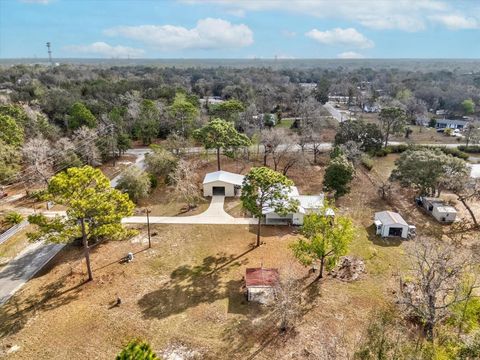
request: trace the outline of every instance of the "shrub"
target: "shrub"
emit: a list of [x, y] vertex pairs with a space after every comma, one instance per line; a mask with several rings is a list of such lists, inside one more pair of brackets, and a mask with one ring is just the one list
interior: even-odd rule
[[457, 148], [456, 147], [452, 148], [442, 147], [440, 148], [442, 152], [448, 155], [452, 155], [452, 156], [466, 160], [469, 158], [469, 155], [461, 151]]
[[149, 173], [150, 183], [151, 189], [155, 189], [158, 185], [158, 180], [157, 176], [154, 175]]
[[4, 221], [7, 225], [12, 226], [16, 225], [20, 223], [24, 220], [24, 216], [17, 212], [11, 211], [13, 212], [9, 212], [5, 217]]
[[468, 147], [464, 145], [461, 145], [457, 147], [458, 149], [459, 150], [466, 153], [480, 153], [480, 145], [469, 145]]
[[145, 172], [137, 167], [131, 166], [123, 172], [116, 188], [127, 193], [132, 201], [136, 202], [142, 198], [147, 196], [151, 188], [150, 176]]
[[161, 360], [154, 352], [151, 347], [147, 342], [136, 339], [129, 342], [116, 357], [116, 360]]
[[373, 167], [374, 166], [374, 162], [372, 158], [369, 156], [365, 154], [361, 157], [361, 163], [364, 167], [370, 171]]

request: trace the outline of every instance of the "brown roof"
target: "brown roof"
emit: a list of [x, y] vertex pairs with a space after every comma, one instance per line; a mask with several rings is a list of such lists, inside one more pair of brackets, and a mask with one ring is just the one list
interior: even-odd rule
[[278, 283], [279, 279], [279, 274], [278, 269], [270, 268], [246, 268], [246, 274], [245, 279], [247, 287], [262, 286], [274, 286]]

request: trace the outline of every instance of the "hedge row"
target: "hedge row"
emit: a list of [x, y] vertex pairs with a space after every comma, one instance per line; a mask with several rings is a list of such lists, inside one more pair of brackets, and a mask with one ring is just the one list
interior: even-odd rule
[[468, 147], [464, 145], [460, 145], [459, 147], [458, 145], [458, 149], [466, 153], [476, 153], [474, 154], [480, 153], [480, 145], [473, 145], [468, 146]]
[[409, 149], [430, 148], [437, 148], [446, 154], [449, 155], [466, 160], [468, 159], [469, 155], [461, 150], [460, 147], [455, 147], [451, 148], [443, 147], [430, 146], [414, 145], [401, 144], [397, 145], [389, 145], [385, 148], [380, 149], [382, 150], [377, 151], [375, 155], [379, 157], [382, 157], [392, 153], [402, 153]]

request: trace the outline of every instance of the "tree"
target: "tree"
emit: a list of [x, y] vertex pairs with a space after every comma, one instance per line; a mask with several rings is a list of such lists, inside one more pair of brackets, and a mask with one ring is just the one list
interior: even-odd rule
[[68, 129], [75, 130], [83, 126], [91, 128], [95, 128], [97, 121], [95, 117], [92, 113], [84, 104], [80, 102], [75, 102], [70, 109], [69, 114], [67, 121], [68, 121]]
[[228, 121], [236, 121], [239, 113], [244, 111], [245, 108], [241, 101], [235, 99], [231, 99], [210, 107], [210, 112], [213, 116], [224, 119]]
[[334, 145], [339, 145], [344, 144], [350, 141], [357, 143], [362, 151], [370, 153], [373, 153], [377, 151], [382, 147], [383, 137], [381, 130], [376, 124], [370, 123], [366, 123], [361, 120], [348, 120], [341, 123], [340, 124], [335, 137]]
[[317, 280], [322, 279], [324, 268], [328, 271], [332, 270], [336, 265], [341, 256], [346, 255], [349, 245], [353, 239], [354, 235], [354, 230], [351, 219], [336, 214], [334, 218], [327, 213], [331, 210], [326, 203], [322, 212], [316, 214], [309, 214], [304, 217], [304, 223], [301, 229], [301, 234], [305, 237], [290, 245], [295, 257], [305, 266], [309, 266], [319, 261], [319, 272]]
[[51, 146], [50, 142], [42, 137], [38, 137], [29, 140], [24, 146], [22, 150], [23, 154], [24, 162], [27, 167], [26, 169], [30, 175], [29, 175], [27, 180], [35, 182], [39, 180], [44, 181], [48, 186], [48, 181], [53, 173], [53, 158], [51, 155]]
[[11, 145], [18, 148], [23, 144], [24, 139], [24, 135], [23, 128], [19, 125], [17, 123], [14, 118], [8, 115], [0, 114], [0, 140], [4, 142], [7, 145]]
[[321, 108], [315, 100], [311, 98], [307, 98], [303, 103], [299, 104], [297, 112], [300, 118], [298, 125], [298, 144], [304, 153], [305, 148], [307, 145], [312, 148], [314, 157], [314, 164], [317, 164], [317, 157], [320, 152], [320, 148], [322, 141], [321, 132], [322, 134], [323, 125], [321, 117]]
[[149, 173], [159, 177], [163, 177], [165, 179], [169, 178], [168, 177], [175, 168], [177, 164], [178, 159], [170, 152], [159, 146], [155, 145], [151, 145], [152, 152], [147, 154], [145, 158], [146, 168]]
[[465, 100], [461, 103], [461, 104], [464, 111], [465, 115], [470, 115], [474, 113], [475, 111], [475, 102], [470, 98]]
[[128, 343], [116, 357], [116, 360], [160, 360], [154, 352], [151, 347], [147, 342], [138, 339], [134, 339]]
[[89, 128], [85, 126], [83, 126], [74, 131], [73, 136], [73, 141], [76, 147], [77, 153], [86, 164], [94, 166], [98, 166], [102, 163], [101, 158], [100, 152], [96, 144], [98, 137], [97, 132], [93, 129]]
[[322, 78], [317, 84], [317, 85], [314, 92], [315, 99], [322, 104], [323, 104], [327, 103], [329, 99], [329, 95], [330, 83], [326, 78]]
[[[410, 255], [412, 261], [409, 273], [405, 275], [400, 284], [399, 302], [405, 310], [408, 317], [415, 318], [423, 327], [427, 340], [434, 341], [435, 331], [438, 324], [445, 320], [451, 315], [452, 307], [465, 301], [470, 291], [465, 292], [465, 277], [472, 269], [470, 260], [464, 256], [452, 246], [439, 242], [435, 242], [429, 239], [418, 239]], [[474, 289], [480, 286], [475, 282], [471, 282], [469, 286]]]
[[198, 184], [199, 181], [198, 176], [198, 163], [192, 163], [182, 159], [180, 159], [177, 164], [174, 170], [170, 176], [171, 180], [174, 185], [174, 190], [177, 196], [181, 197], [186, 203], [189, 210], [195, 207], [201, 198], [200, 190]]
[[273, 170], [266, 167], [253, 167], [245, 177], [242, 187], [241, 199], [243, 207], [249, 211], [254, 216], [258, 218], [257, 236], [256, 247], [260, 246], [260, 240], [261, 222], [264, 217], [265, 210], [271, 210], [280, 215], [297, 212], [298, 206], [298, 201], [291, 198], [289, 194], [292, 186], [294, 185], [292, 181], [283, 175]]
[[11, 182], [18, 172], [20, 168], [20, 153], [16, 146], [5, 143], [4, 141], [0, 139], [0, 183]]
[[480, 126], [477, 124], [472, 123], [468, 123], [465, 127], [463, 131], [464, 138], [466, 143], [466, 148], [468, 148], [469, 144], [472, 143], [476, 143], [480, 142]]
[[442, 189], [451, 187], [451, 184], [455, 183], [470, 173], [466, 163], [461, 159], [445, 154], [439, 149], [420, 148], [418, 149], [410, 149], [404, 152], [395, 162], [396, 167], [392, 172], [390, 178], [393, 181], [399, 181], [402, 186], [408, 186], [416, 188], [421, 196], [429, 195], [432, 196], [439, 196]]
[[177, 156], [178, 156], [184, 153], [186, 148], [190, 145], [191, 141], [176, 132], [173, 132], [168, 135], [164, 144], [165, 148], [173, 153]]
[[221, 119], [214, 119], [199, 129], [195, 130], [194, 135], [195, 139], [203, 143], [204, 147], [207, 149], [216, 149], [217, 155], [217, 164], [218, 170], [221, 170], [220, 163], [220, 149], [228, 150], [244, 146], [251, 146], [251, 141], [247, 136], [238, 132], [231, 123]]
[[156, 105], [154, 101], [150, 100], [143, 100], [141, 103], [138, 117], [138, 121], [134, 130], [134, 132], [139, 139], [141, 139], [144, 145], [148, 145], [152, 143], [153, 139], [157, 137], [159, 132], [159, 121], [160, 115], [159, 110]]
[[404, 127], [406, 124], [406, 118], [405, 111], [400, 108], [396, 107], [388, 107], [390, 108], [385, 108], [380, 111], [379, 118], [382, 130], [384, 137], [384, 146], [387, 146], [390, 135], [403, 132]]
[[476, 179], [470, 177], [467, 170], [467, 172], [462, 174], [462, 175], [450, 178], [449, 183], [445, 186], [450, 190], [456, 195], [458, 200], [462, 203], [469, 213], [474, 224], [475, 228], [479, 228], [480, 225], [472, 208], [469, 204], [469, 202], [474, 201], [480, 201], [480, 179], [476, 178]]
[[67, 217], [57, 216], [50, 220], [42, 214], [35, 214], [28, 217], [29, 223], [37, 225], [37, 231], [28, 234], [29, 239], [36, 241], [44, 239], [48, 242], [62, 243], [74, 241], [79, 236], [82, 240], [89, 281], [93, 279], [90, 261], [90, 247], [92, 242], [98, 242], [105, 238], [115, 239], [124, 237], [129, 234], [128, 230], [124, 229], [121, 223], [122, 218], [133, 214], [134, 204], [129, 200], [128, 195], [110, 187], [110, 181], [99, 169], [95, 169], [90, 166], [79, 168], [73, 167], [51, 178], [44, 200], [53, 202], [66, 207]]
[[325, 171], [324, 179], [323, 183], [324, 187], [327, 191], [335, 191], [335, 199], [346, 194], [350, 191], [349, 184], [353, 178], [355, 170], [350, 162], [346, 158], [344, 155], [340, 155], [332, 159], [331, 159]]
[[173, 117], [176, 122], [177, 126], [181, 132], [182, 136], [185, 137], [189, 136], [190, 130], [192, 128], [194, 119], [198, 116], [198, 109], [190, 102], [186, 98], [185, 94], [181, 93], [177, 93], [173, 103], [168, 109], [169, 114]]
[[135, 166], [131, 166], [125, 170], [122, 174], [116, 187], [118, 189], [123, 192], [127, 193], [132, 201], [137, 202], [141, 199], [146, 197], [149, 193], [151, 188], [151, 181], [149, 175], [144, 171]]
[[275, 287], [275, 300], [273, 303], [273, 314], [279, 323], [280, 331], [284, 332], [293, 327], [301, 312], [301, 307], [302, 287], [300, 281], [291, 274], [286, 272], [279, 280]]

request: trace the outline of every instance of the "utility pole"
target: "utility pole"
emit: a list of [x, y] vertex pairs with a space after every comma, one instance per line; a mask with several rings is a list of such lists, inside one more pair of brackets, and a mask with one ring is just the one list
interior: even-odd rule
[[151, 248], [151, 237], [150, 230], [149, 213], [152, 211], [148, 208], [146, 208], [147, 225], [148, 239], [149, 244], [149, 248]]
[[46, 44], [48, 51], [49, 61], [51, 65], [52, 66], [53, 66], [52, 55], [51, 47], [51, 43], [49, 42], [46, 43]]

